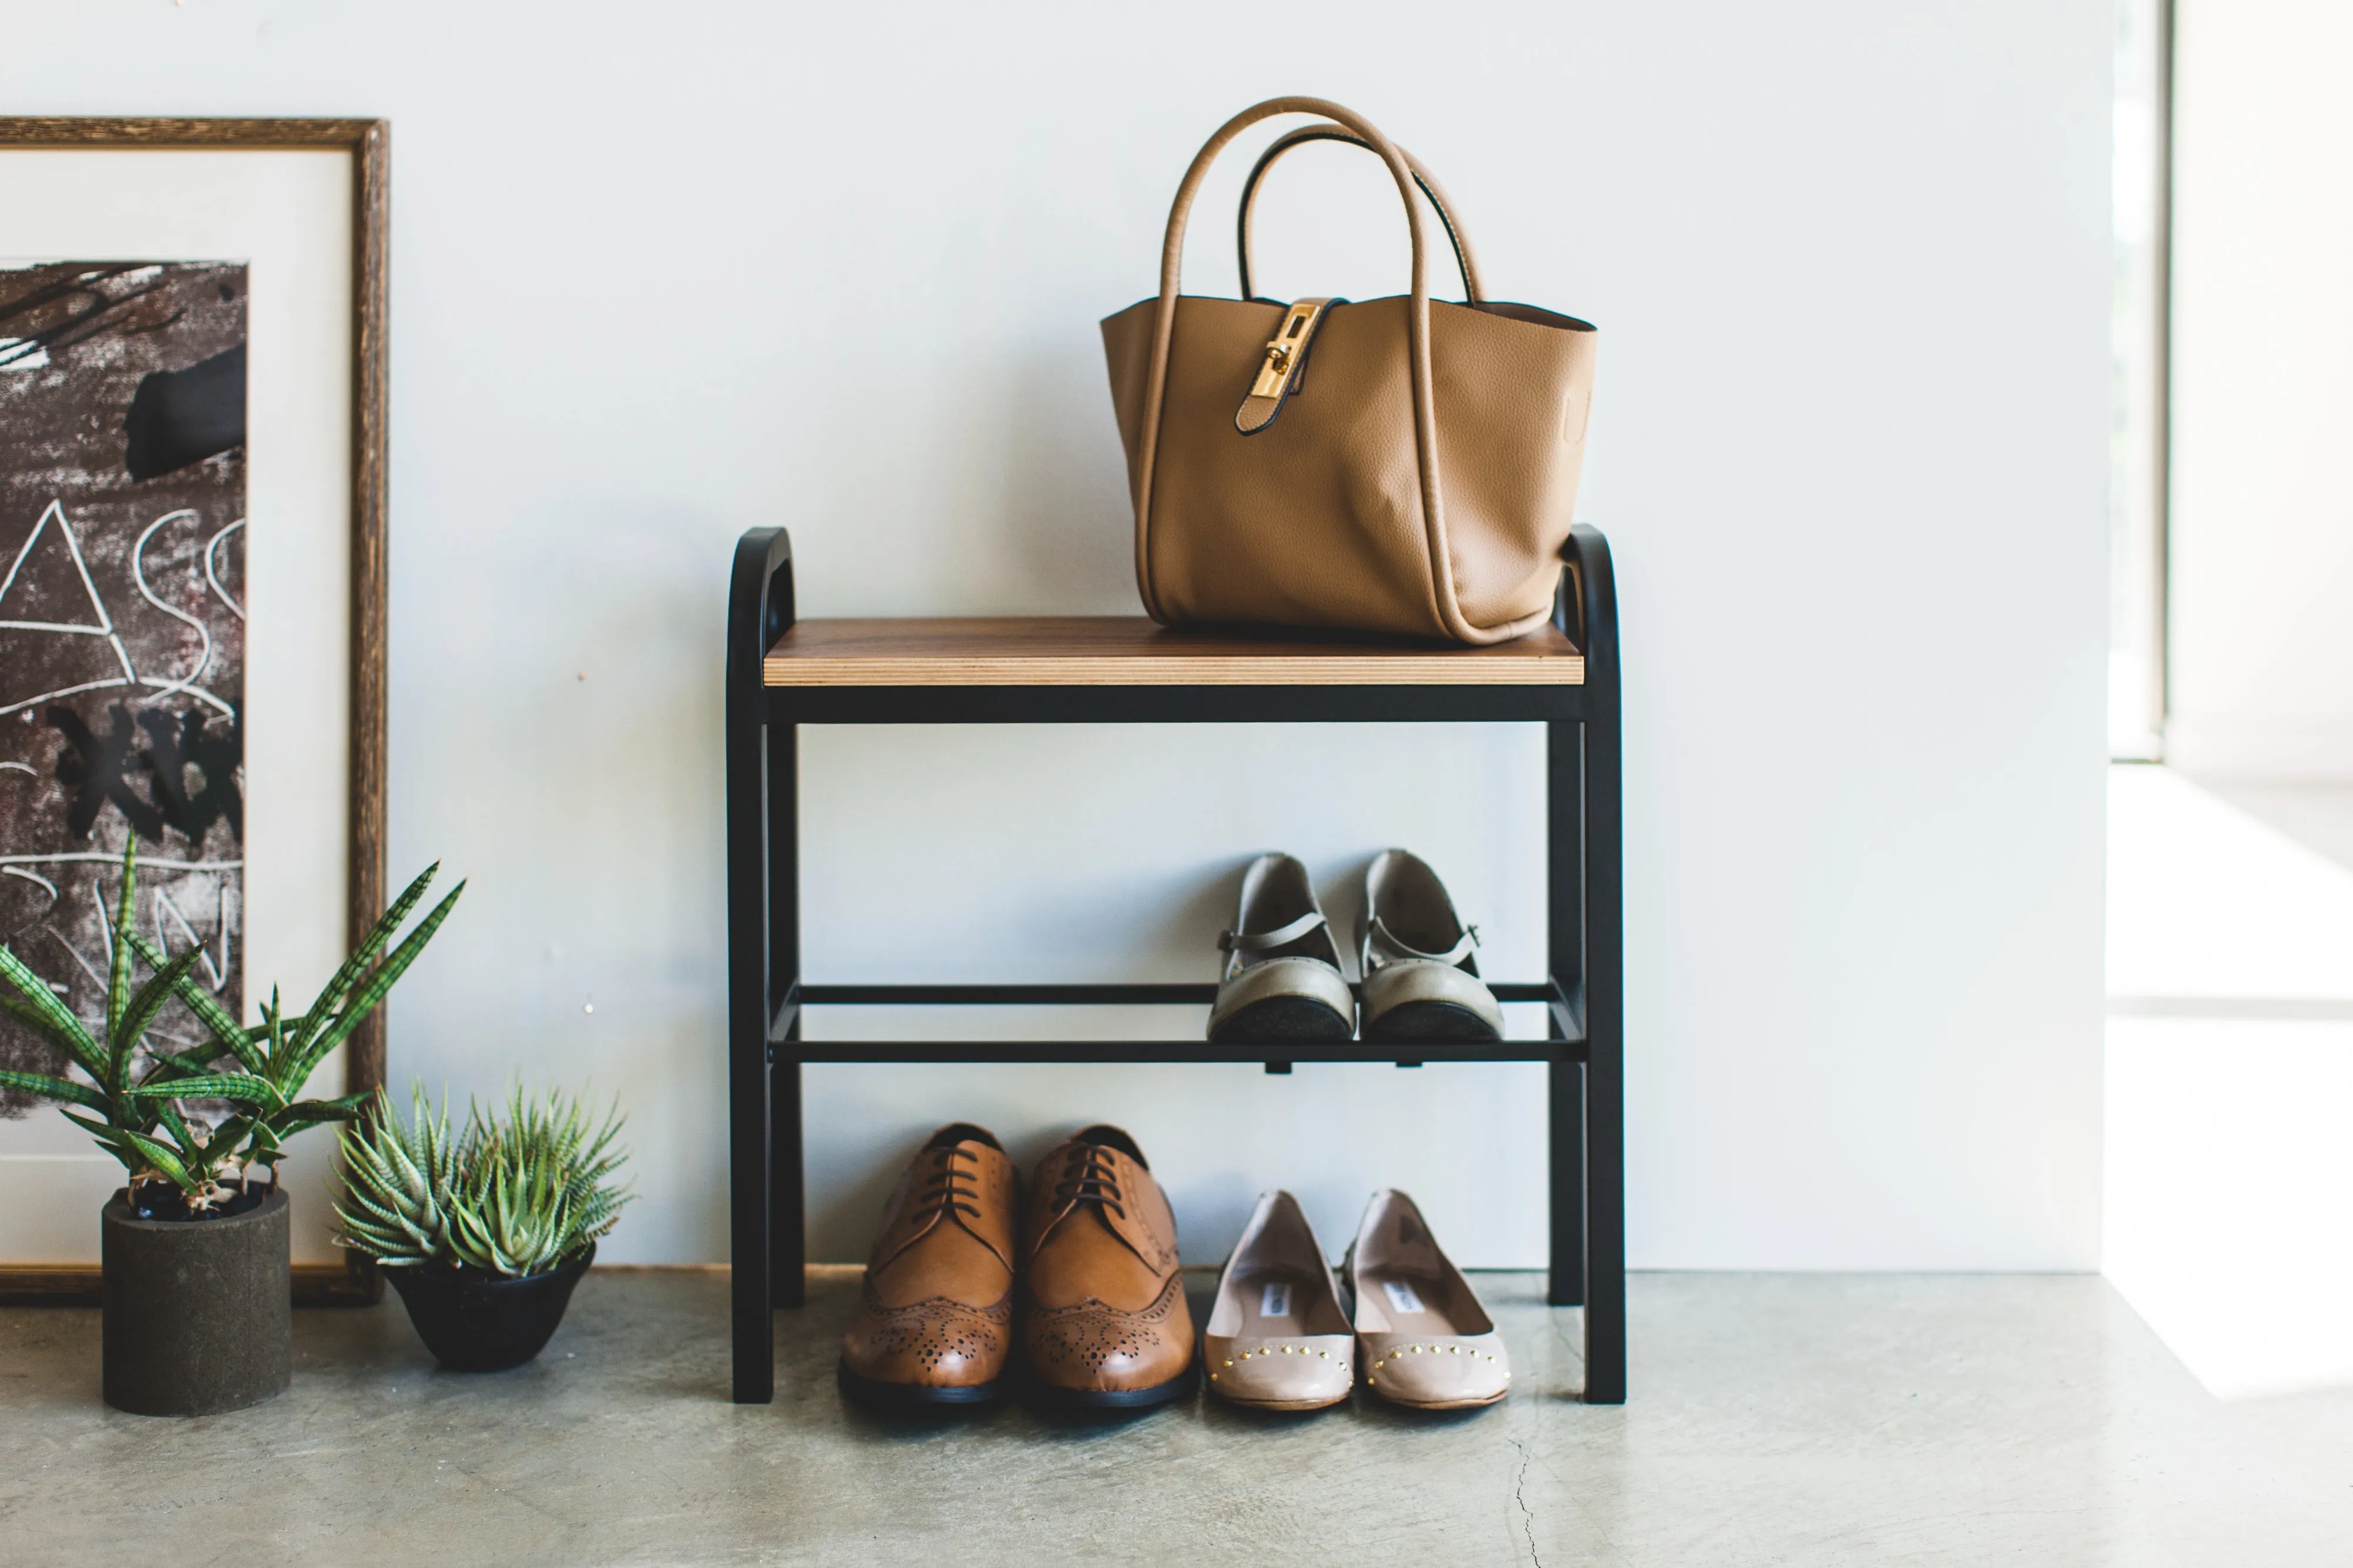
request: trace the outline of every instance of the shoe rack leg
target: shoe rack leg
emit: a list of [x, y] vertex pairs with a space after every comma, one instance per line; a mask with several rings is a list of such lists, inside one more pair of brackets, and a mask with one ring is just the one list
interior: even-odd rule
[[773, 1312], [770, 1220], [771, 1101], [767, 1002], [765, 745], [755, 720], [731, 725], [727, 739], [730, 1123], [731, 1131], [731, 1282], [733, 1352], [733, 1398], [738, 1403], [767, 1403], [773, 1398]]
[[1584, 738], [1587, 1068], [1585, 1074], [1587, 1204], [1586, 1400], [1597, 1404], [1622, 1404], [1627, 1397], [1623, 1086], [1623, 904], [1620, 688], [1614, 585], [1608, 546], [1599, 532], [1581, 524], [1572, 534], [1584, 604], [1586, 671]]
[[797, 726], [779, 723], [769, 730], [767, 834], [770, 857], [767, 904], [771, 1007], [790, 996], [797, 1002], [782, 1040], [775, 1044], [770, 1082], [770, 1203], [773, 1284], [777, 1305], [797, 1308], [804, 1304], [806, 1260], [802, 1089], [802, 1064], [792, 1049], [801, 1037], [801, 1017], [795, 994], [800, 979], [798, 900]]
[[[1547, 722], [1547, 962], [1550, 979], [1566, 995], [1574, 996], [1584, 970], [1584, 869], [1581, 726], [1572, 719], [1559, 718]], [[1583, 1068], [1577, 1060], [1556, 1057], [1547, 1068], [1550, 1194], [1548, 1304], [1573, 1307], [1586, 1302], [1586, 1152]], [[1548, 1038], [1567, 1037], [1556, 1018], [1548, 1026]]]
[[736, 1403], [768, 1403], [775, 1390], [771, 1214], [771, 1077], [769, 1040], [773, 979], [768, 901], [770, 869], [770, 750], [761, 658], [794, 616], [789, 540], [780, 529], [746, 533], [737, 546], [731, 578], [724, 704], [728, 992], [726, 1037], [730, 1097], [732, 1394]]

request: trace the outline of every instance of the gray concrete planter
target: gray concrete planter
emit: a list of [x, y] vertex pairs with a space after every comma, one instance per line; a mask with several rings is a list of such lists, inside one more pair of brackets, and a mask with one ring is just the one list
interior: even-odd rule
[[284, 1192], [272, 1192], [255, 1209], [222, 1219], [162, 1222], [139, 1218], [120, 1190], [102, 1210], [103, 1398], [116, 1408], [142, 1415], [196, 1415], [234, 1410], [260, 1403], [281, 1392], [290, 1383], [291, 1320], [290, 1203]]

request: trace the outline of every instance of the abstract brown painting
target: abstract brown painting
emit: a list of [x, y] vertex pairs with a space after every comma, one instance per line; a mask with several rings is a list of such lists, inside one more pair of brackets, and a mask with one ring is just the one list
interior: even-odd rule
[[[141, 846], [137, 924], [170, 952], [203, 948], [195, 973], [241, 1015], [247, 268], [237, 264], [87, 262], [0, 267], [0, 939], [88, 1020], [101, 1016], [120, 858], [132, 835]], [[0, 1066], [61, 1073], [48, 1048], [0, 1016]], [[0, 1090], [0, 1117], [24, 1116], [33, 1105]], [[150, 1035], [156, 1045], [184, 1045], [168, 1022]]]

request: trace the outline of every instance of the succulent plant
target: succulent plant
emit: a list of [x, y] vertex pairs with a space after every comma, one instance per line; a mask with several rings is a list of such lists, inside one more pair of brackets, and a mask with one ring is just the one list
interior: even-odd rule
[[[421, 899], [439, 867], [430, 867], [392, 904], [303, 1015], [285, 1015], [274, 989], [259, 1025], [243, 1026], [190, 973], [199, 950], [171, 957], [135, 930], [136, 836], [125, 848], [118, 911], [111, 920], [111, 952], [103, 1028], [94, 1034], [22, 960], [0, 946], [0, 975], [17, 994], [0, 994], [0, 1010], [54, 1047], [88, 1079], [20, 1071], [0, 1072], [0, 1085], [58, 1100], [62, 1113], [96, 1137], [126, 1168], [133, 1189], [153, 1181], [171, 1184], [192, 1216], [214, 1211], [230, 1194], [222, 1180], [233, 1164], [248, 1182], [257, 1167], [275, 1177], [286, 1138], [313, 1124], [351, 1120], [367, 1101], [366, 1093], [323, 1100], [299, 1098], [316, 1067], [373, 1012], [431, 939], [465, 889], [462, 881], [395, 947], [390, 940]], [[163, 1008], [176, 998], [211, 1035], [209, 1047], [174, 1053], [155, 1049], [146, 1037]], [[195, 1105], [226, 1102], [231, 1111], [209, 1125]], [[131, 984], [134, 957], [156, 973], [134, 992]]]
[[457, 1177], [459, 1139], [450, 1133], [446, 1109], [434, 1113], [419, 1086], [412, 1089], [412, 1114], [406, 1130], [390, 1112], [388, 1100], [379, 1089], [365, 1121], [346, 1131], [343, 1140], [346, 1186], [335, 1211], [343, 1226], [338, 1242], [363, 1251], [387, 1267], [420, 1264], [448, 1252], [449, 1218], [438, 1195], [451, 1191]]
[[628, 1159], [615, 1142], [622, 1122], [617, 1107], [599, 1122], [577, 1099], [558, 1091], [532, 1098], [518, 1084], [502, 1115], [470, 1104], [465, 1128], [452, 1134], [446, 1110], [433, 1111], [420, 1088], [412, 1090], [412, 1114], [405, 1128], [381, 1093], [365, 1116], [343, 1133], [347, 1205], [339, 1203], [337, 1244], [365, 1253], [387, 1268], [441, 1264], [516, 1278], [556, 1268], [611, 1230], [630, 1194], [606, 1182]]

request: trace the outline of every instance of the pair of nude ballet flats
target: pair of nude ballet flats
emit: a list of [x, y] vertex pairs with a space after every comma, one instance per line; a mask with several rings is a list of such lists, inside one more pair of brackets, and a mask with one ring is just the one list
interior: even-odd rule
[[1413, 1200], [1393, 1189], [1374, 1195], [1338, 1270], [1331, 1268], [1295, 1197], [1280, 1189], [1262, 1195], [1224, 1269], [1202, 1339], [1209, 1391], [1240, 1405], [1276, 1411], [1310, 1411], [1347, 1400], [1360, 1377], [1370, 1392], [1398, 1405], [1430, 1411], [1461, 1410], [1496, 1404], [1509, 1392], [1510, 1366], [1500, 1335], [1463, 1277], [1439, 1247]]

